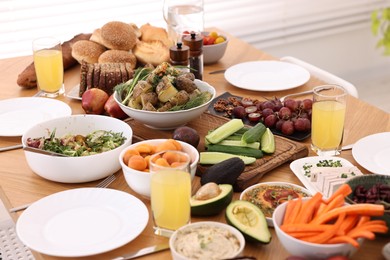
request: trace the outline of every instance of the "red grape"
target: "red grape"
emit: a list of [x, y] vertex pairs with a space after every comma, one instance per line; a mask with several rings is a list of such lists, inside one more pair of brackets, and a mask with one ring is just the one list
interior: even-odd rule
[[246, 107], [253, 106], [254, 104], [252, 99], [248, 98], [245, 98], [245, 97], [241, 99], [241, 102], [242, 106]]
[[248, 117], [249, 121], [254, 122], [256, 122], [260, 121], [261, 117], [261, 114], [257, 112], [254, 112], [249, 114], [248, 113]]
[[248, 114], [253, 113], [257, 111], [257, 106], [253, 106], [255, 105], [251, 106], [245, 107], [245, 112]]
[[292, 135], [294, 132], [294, 125], [292, 121], [288, 120], [284, 122], [283, 123], [281, 128], [281, 132], [286, 135]]
[[238, 118], [243, 119], [246, 115], [245, 108], [242, 106], [238, 106], [233, 108], [233, 112], [232, 113], [235, 118]]
[[273, 110], [275, 106], [275, 105], [272, 101], [268, 100], [266, 101], [261, 103], [261, 110], [263, 110], [267, 108], [269, 108]]
[[314, 102], [310, 99], [304, 99], [301, 104], [302, 108], [303, 109], [307, 111], [312, 109], [312, 104]]
[[294, 122], [294, 126], [295, 130], [303, 132], [304, 131], [306, 131], [306, 125], [305, 118], [297, 118]]
[[298, 102], [292, 99], [288, 99], [284, 101], [284, 106], [288, 108], [292, 111], [293, 111], [297, 110], [299, 106]]
[[271, 128], [275, 126], [277, 120], [277, 116], [274, 114], [272, 114], [268, 116], [264, 119], [264, 125], [269, 128]]
[[261, 111], [263, 112], [261, 112], [263, 117], [265, 118], [269, 116], [269, 115], [273, 115], [274, 113], [274, 111], [270, 108], [265, 108], [265, 109]]
[[291, 116], [291, 110], [287, 107], [283, 107], [279, 110], [278, 114], [280, 119], [289, 119]]
[[275, 127], [276, 129], [280, 131], [283, 123], [286, 121], [282, 119], [280, 119], [276, 122]]

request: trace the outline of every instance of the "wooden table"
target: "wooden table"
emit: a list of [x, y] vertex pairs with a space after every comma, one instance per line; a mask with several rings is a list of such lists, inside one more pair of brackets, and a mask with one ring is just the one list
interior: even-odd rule
[[[69, 189], [83, 187], [92, 187], [99, 181], [81, 184], [65, 184], [52, 182], [44, 179], [33, 173], [27, 164], [22, 149], [0, 153], [0, 184], [12, 207], [35, 201], [53, 193]], [[209, 72], [227, 68], [235, 64], [246, 61], [276, 59], [236, 38], [231, 37], [225, 56], [218, 63], [204, 67], [204, 80], [214, 86], [218, 95], [228, 91], [234, 95], [255, 97], [259, 99], [277, 97], [290, 93], [300, 92], [324, 83], [312, 77], [309, 82], [297, 88], [289, 90], [269, 93], [243, 90], [230, 85], [224, 78], [223, 73], [217, 74], [209, 74]], [[345, 127], [344, 144], [351, 144], [368, 135], [381, 132], [390, 131], [390, 115], [381, 110], [353, 97], [349, 96]], [[28, 97], [36, 93], [37, 89], [24, 89], [16, 85], [17, 75], [33, 60], [31, 56], [0, 60], [0, 100], [17, 97]], [[153, 234], [151, 218], [146, 228], [139, 237], [121, 248], [99, 255], [84, 259], [109, 259], [136, 250], [163, 242], [168, 240]], [[273, 238], [271, 243], [267, 245], [252, 244], [248, 243], [244, 251], [245, 255], [255, 256], [259, 259], [285, 259], [288, 255], [279, 242], [271, 227]], [[366, 241], [353, 259], [384, 259], [381, 254], [382, 248], [390, 238], [377, 237], [375, 241]], [[298, 179], [292, 172], [287, 163], [273, 170], [264, 176], [260, 181], [284, 181], [302, 185]], [[65, 73], [65, 85], [67, 92], [79, 82], [79, 67], [74, 67]], [[118, 171], [118, 177], [110, 187], [130, 193], [137, 196], [128, 186], [124, 179], [121, 171]], [[71, 106], [74, 115], [84, 113], [79, 101], [70, 99], [64, 96], [57, 98]], [[0, 147], [20, 143], [20, 137], [0, 137]], [[170, 259], [170, 251], [166, 251], [154, 255], [146, 256], [142, 259], [152, 259], [156, 257], [163, 259]], [[351, 151], [344, 151], [340, 156], [358, 165], [352, 156]], [[55, 257], [35, 253], [37, 259], [60, 259]], [[207, 218], [209, 220], [225, 222], [224, 215]], [[147, 206], [150, 213], [150, 201], [140, 198]], [[310, 138], [302, 143], [309, 146]], [[238, 199], [240, 193], [235, 193], [234, 198]], [[195, 218], [191, 221], [198, 221], [206, 219]], [[364, 173], [369, 172], [359, 166]], [[316, 155], [310, 151], [309, 156]], [[16, 213], [16, 218], [22, 213]]]

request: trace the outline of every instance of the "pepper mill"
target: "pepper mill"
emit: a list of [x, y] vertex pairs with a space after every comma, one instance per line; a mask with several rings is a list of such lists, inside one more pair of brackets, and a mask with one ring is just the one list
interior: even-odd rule
[[170, 63], [174, 66], [179, 66], [178, 69], [183, 71], [184, 72], [188, 72], [189, 70], [188, 63], [189, 65], [189, 47], [184, 45], [180, 42], [179, 42], [174, 46], [170, 47]]
[[187, 46], [189, 47], [190, 51], [189, 60], [189, 64], [191, 71], [195, 76], [196, 79], [202, 80], [203, 72], [203, 39], [199, 34], [198, 36], [195, 32], [191, 32], [191, 34], [183, 38], [183, 43]]

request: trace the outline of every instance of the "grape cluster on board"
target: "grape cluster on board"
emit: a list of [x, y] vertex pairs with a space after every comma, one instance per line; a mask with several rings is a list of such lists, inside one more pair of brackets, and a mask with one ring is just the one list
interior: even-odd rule
[[242, 119], [247, 118], [249, 121], [254, 123], [261, 122], [268, 128], [275, 128], [280, 131], [285, 135], [291, 135], [295, 132], [307, 132], [311, 130], [311, 123], [312, 103], [311, 99], [296, 100], [292, 99], [288, 99], [283, 102], [278, 98], [262, 101], [246, 97], [239, 99], [235, 97], [218, 100], [214, 105], [214, 109], [219, 112], [225, 112], [227, 117], [234, 118], [240, 118]]

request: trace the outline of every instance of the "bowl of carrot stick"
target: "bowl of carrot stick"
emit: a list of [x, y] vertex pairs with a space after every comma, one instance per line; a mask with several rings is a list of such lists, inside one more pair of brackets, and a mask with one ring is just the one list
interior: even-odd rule
[[384, 215], [384, 206], [376, 204], [348, 204], [345, 199], [352, 191], [349, 185], [343, 184], [339, 188], [330, 198], [324, 198], [321, 193], [317, 193], [310, 197], [290, 200], [278, 206], [273, 213], [273, 221], [276, 234], [283, 247], [292, 255], [309, 259], [325, 259], [332, 256], [343, 256], [350, 257], [362, 246], [365, 239], [375, 239], [376, 234], [386, 233], [388, 229], [384, 220], [374, 220], [373, 217]]

